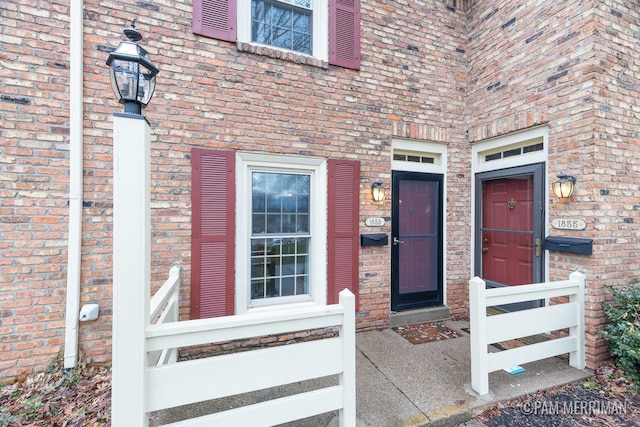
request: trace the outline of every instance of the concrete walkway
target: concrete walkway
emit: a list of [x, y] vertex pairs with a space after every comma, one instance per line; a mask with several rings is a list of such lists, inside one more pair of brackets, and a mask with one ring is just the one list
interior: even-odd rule
[[368, 427], [415, 426], [453, 426], [464, 422], [483, 409], [501, 401], [508, 400], [543, 389], [591, 377], [592, 372], [574, 369], [568, 365], [568, 361], [560, 358], [552, 358], [523, 365], [525, 372], [513, 375], [503, 371], [492, 372], [489, 377], [490, 394], [481, 397], [471, 390], [469, 335], [461, 329], [468, 328], [468, 321], [444, 321], [445, 326], [463, 333], [462, 337], [414, 345], [391, 329], [357, 333], [357, 413], [360, 420]]
[[[470, 389], [470, 361], [469, 334], [462, 329], [468, 329], [468, 322], [447, 320], [444, 325], [461, 333], [461, 337], [416, 345], [412, 344], [392, 329], [356, 333], [357, 395], [357, 409], [358, 427], [456, 426], [467, 421], [482, 410], [499, 402], [552, 387], [580, 380], [592, 376], [592, 372], [569, 367], [567, 359], [552, 358], [523, 365], [525, 372], [513, 375], [503, 371], [491, 373], [489, 377], [490, 394], [481, 397]], [[181, 419], [190, 418], [236, 406], [239, 402], [221, 401], [204, 402], [155, 414], [151, 425], [161, 425]], [[286, 424], [287, 427], [338, 427], [336, 413], [328, 413], [314, 417]], [[296, 389], [268, 390], [269, 398], [320, 386], [324, 387], [329, 383], [335, 384], [336, 378], [319, 379], [313, 384], [298, 384]], [[265, 399], [264, 393], [256, 392], [251, 395], [242, 395], [240, 404], [246, 405]]]

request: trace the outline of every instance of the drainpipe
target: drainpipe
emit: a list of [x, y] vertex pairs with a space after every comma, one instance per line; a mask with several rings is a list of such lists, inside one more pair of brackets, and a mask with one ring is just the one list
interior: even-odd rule
[[69, 222], [68, 245], [67, 283], [66, 299], [64, 365], [65, 369], [75, 368], [78, 357], [78, 338], [80, 290], [81, 256], [82, 233], [83, 177], [83, 0], [71, 0], [70, 9], [70, 146], [69, 186]]

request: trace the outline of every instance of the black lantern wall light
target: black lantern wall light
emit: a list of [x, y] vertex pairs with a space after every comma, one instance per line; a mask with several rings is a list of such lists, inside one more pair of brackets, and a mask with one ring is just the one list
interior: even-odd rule
[[573, 193], [575, 184], [577, 180], [575, 176], [570, 176], [565, 174], [561, 172], [561, 173], [557, 175], [558, 180], [553, 184], [552, 189], [555, 195], [561, 200], [569, 198]]
[[382, 182], [381, 181], [377, 181], [372, 184], [372, 195], [373, 201], [377, 203], [381, 203], [384, 201], [385, 197], [385, 189]]
[[124, 112], [130, 114], [141, 115], [141, 109], [147, 106], [153, 95], [155, 88], [155, 80], [159, 70], [150, 60], [148, 52], [136, 43], [143, 38], [139, 31], [135, 29], [135, 20], [133, 20], [130, 28], [124, 29], [124, 34], [130, 40], [121, 42], [117, 49], [111, 52], [106, 63], [110, 68], [110, 77], [113, 90], [117, 100], [124, 105]]

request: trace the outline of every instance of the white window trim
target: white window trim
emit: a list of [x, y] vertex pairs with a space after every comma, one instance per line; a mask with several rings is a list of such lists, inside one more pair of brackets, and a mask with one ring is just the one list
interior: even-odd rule
[[[312, 55], [308, 55], [304, 53], [292, 51], [269, 45], [264, 45], [274, 49], [281, 50], [315, 58], [328, 62], [329, 39], [328, 30], [329, 25], [328, 22], [328, 0], [312, 0]], [[254, 45], [262, 45], [251, 41], [251, 4], [252, 0], [238, 0], [237, 5], [237, 37], [238, 41]]]
[[[268, 311], [319, 305], [326, 305], [327, 297], [327, 274], [326, 270], [327, 262], [326, 246], [327, 242], [327, 170], [326, 159], [296, 156], [284, 156], [255, 153], [236, 153], [236, 206], [235, 303], [236, 315], [252, 312]], [[310, 228], [311, 235], [309, 281], [309, 297], [301, 302], [299, 298], [284, 297], [278, 298], [270, 298], [267, 303], [263, 302], [255, 306], [251, 306], [250, 293], [250, 238], [251, 210], [250, 173], [255, 169], [278, 172], [307, 172], [311, 173]]]
[[[519, 166], [527, 164], [542, 163], [547, 161], [548, 155], [548, 128], [544, 126], [524, 131], [511, 134], [476, 143], [472, 145], [472, 172], [474, 175], [478, 173]], [[484, 156], [492, 153], [518, 147], [534, 144], [536, 143], [543, 143], [543, 150], [506, 158], [490, 161], [485, 161]]]

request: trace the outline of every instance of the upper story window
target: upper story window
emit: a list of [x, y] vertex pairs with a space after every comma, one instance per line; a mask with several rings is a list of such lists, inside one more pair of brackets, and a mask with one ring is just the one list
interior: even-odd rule
[[267, 46], [277, 50], [284, 50], [299, 53], [303, 62], [305, 57], [312, 61], [319, 61], [347, 68], [360, 69], [360, 0], [193, 0], [193, 32], [199, 35], [238, 43], [238, 49], [245, 51], [244, 45]]
[[[251, 0], [251, 41], [312, 55], [312, 25], [313, 13], [311, 0], [287, 0], [283, 1], [271, 0]], [[238, 22], [241, 28], [242, 23]]]

